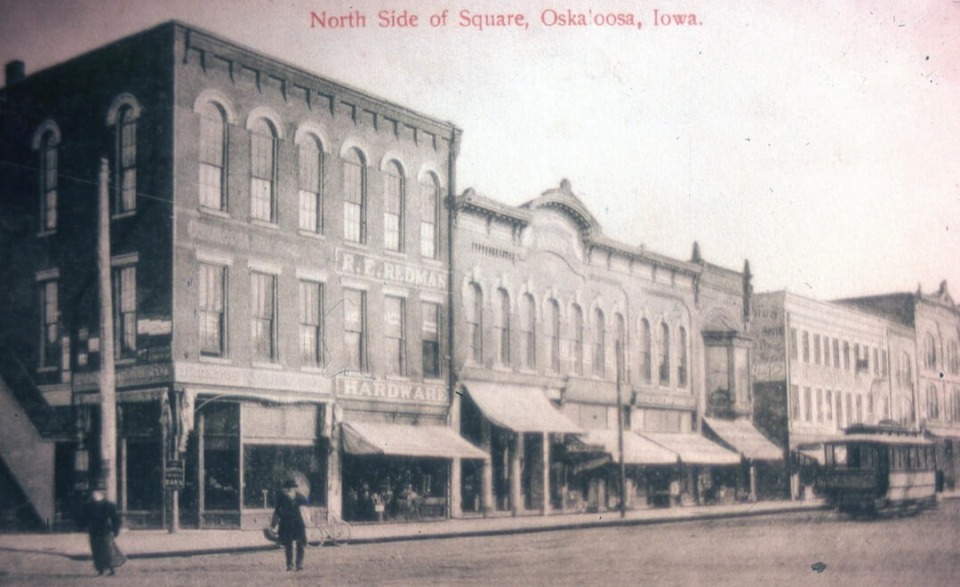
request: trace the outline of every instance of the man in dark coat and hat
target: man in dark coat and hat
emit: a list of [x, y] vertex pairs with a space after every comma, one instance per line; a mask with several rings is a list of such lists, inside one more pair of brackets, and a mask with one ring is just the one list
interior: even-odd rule
[[281, 492], [278, 496], [272, 520], [272, 526], [279, 527], [278, 532], [279, 541], [284, 545], [287, 572], [293, 570], [293, 545], [296, 541], [296, 571], [301, 571], [303, 567], [303, 561], [306, 542], [306, 529], [300, 507], [308, 504], [306, 498], [297, 491], [297, 483], [292, 478], [283, 483]]
[[111, 576], [115, 574], [115, 567], [120, 566], [126, 562], [126, 558], [115, 545], [114, 538], [120, 533], [121, 519], [116, 505], [105, 498], [104, 489], [99, 486], [91, 492], [91, 500], [87, 505], [84, 518], [88, 532], [94, 566], [100, 576], [106, 573]]

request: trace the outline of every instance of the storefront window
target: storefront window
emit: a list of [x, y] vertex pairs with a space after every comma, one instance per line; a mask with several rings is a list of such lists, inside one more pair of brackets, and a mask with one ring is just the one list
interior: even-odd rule
[[138, 511], [160, 510], [162, 502], [162, 450], [160, 424], [160, 402], [124, 403], [118, 411], [123, 443], [121, 469], [123, 482], [121, 486], [121, 505], [125, 511]]
[[243, 505], [247, 508], [271, 508], [275, 506], [277, 492], [282, 482], [288, 479], [296, 479], [299, 486], [298, 491], [307, 497], [311, 505], [322, 505], [324, 501], [325, 475], [315, 447], [306, 446], [244, 445], [244, 488]]
[[343, 474], [344, 500], [344, 518], [351, 521], [414, 521], [429, 518], [445, 517], [447, 513], [446, 489], [450, 462], [445, 459], [381, 457], [377, 456], [354, 456], [348, 455], [344, 457]]
[[205, 406], [203, 411], [204, 431], [204, 504], [206, 510], [239, 510], [239, 404], [212, 403]]

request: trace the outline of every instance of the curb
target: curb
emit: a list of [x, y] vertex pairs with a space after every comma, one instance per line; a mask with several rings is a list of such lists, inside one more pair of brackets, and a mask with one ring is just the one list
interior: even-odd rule
[[[716, 520], [811, 512], [831, 509], [829, 505], [817, 504], [804, 507], [779, 508], [756, 511], [748, 509], [743, 511], [701, 514], [696, 514], [689, 517], [655, 517], [643, 519], [624, 519], [616, 518], [578, 523], [562, 523], [550, 525], [508, 528], [481, 529], [446, 532], [427, 532], [407, 535], [387, 536], [375, 536], [351, 539], [350, 545], [370, 544], [473, 537], [497, 535], [513, 535], [572, 530], [654, 525], [685, 522], [710, 521]], [[280, 547], [275, 544], [257, 545], [157, 552], [127, 553], [128, 560], [151, 559], [251, 553], [272, 551]], [[69, 559], [81, 561], [93, 560], [89, 554], [82, 555], [66, 555]], [[313, 544], [311, 548], [320, 548]]]

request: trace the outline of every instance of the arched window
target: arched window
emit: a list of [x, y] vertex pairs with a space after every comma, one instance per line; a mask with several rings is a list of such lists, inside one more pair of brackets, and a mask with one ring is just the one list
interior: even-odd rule
[[117, 118], [115, 142], [115, 163], [116, 177], [115, 184], [116, 188], [115, 209], [117, 213], [129, 212], [136, 209], [137, 198], [136, 194], [137, 186], [137, 174], [136, 170], [137, 158], [137, 122], [134, 110], [131, 105], [124, 105], [119, 109]]
[[366, 166], [364, 157], [358, 149], [352, 148], [346, 154], [343, 160], [344, 202], [344, 240], [360, 243], [366, 242], [365, 220], [366, 188]]
[[420, 185], [421, 225], [420, 239], [421, 243], [421, 254], [422, 258], [434, 259], [438, 258], [439, 244], [439, 231], [440, 189], [438, 180], [434, 174], [428, 173], [421, 181]]
[[935, 385], [929, 385], [927, 391], [927, 418], [931, 420], [938, 420], [940, 417], [940, 405], [938, 389]]
[[322, 197], [324, 176], [324, 154], [319, 140], [313, 134], [305, 134], [298, 143], [299, 216], [299, 229], [311, 233], [323, 233], [323, 201]]
[[650, 322], [646, 319], [642, 319], [640, 336], [641, 352], [640, 357], [641, 363], [640, 367], [642, 380], [647, 383], [652, 382], [652, 358], [651, 349], [652, 343]]
[[659, 381], [661, 385], [670, 385], [670, 335], [669, 328], [666, 323], [661, 323], [660, 338], [658, 342], [659, 362]]
[[468, 358], [479, 364], [483, 361], [482, 346], [482, 318], [483, 296], [480, 286], [476, 283], [470, 283], [467, 289], [464, 310], [467, 327]]
[[594, 326], [593, 367], [593, 374], [603, 376], [605, 373], [605, 360], [606, 356], [605, 339], [605, 324], [603, 310], [597, 309], [594, 318], [595, 322]]
[[678, 353], [677, 370], [678, 376], [677, 385], [682, 388], [686, 387], [688, 371], [687, 342], [687, 334], [684, 327], [680, 327], [678, 331]]
[[947, 353], [947, 360], [950, 373], [954, 375], [960, 373], [960, 356], [958, 356], [958, 344], [956, 340], [950, 340], [948, 344]]
[[251, 151], [250, 156], [251, 182], [250, 194], [251, 200], [251, 219], [272, 223], [276, 221], [276, 167], [277, 133], [271, 122], [263, 118], [257, 118], [250, 126]]
[[559, 305], [556, 299], [550, 299], [547, 304], [546, 327], [549, 342], [550, 364], [550, 369], [557, 374], [560, 370], [560, 320]]
[[929, 332], [925, 334], [924, 345], [924, 366], [928, 369], [935, 370], [937, 367], [937, 346], [936, 339], [933, 334]]
[[522, 332], [522, 346], [521, 352], [524, 367], [531, 369], [536, 368], [536, 326], [535, 303], [532, 295], [528, 293], [523, 295], [520, 310], [520, 316]]
[[384, 245], [387, 250], [396, 251], [403, 251], [403, 238], [405, 185], [404, 173], [397, 161], [390, 161], [387, 165], [384, 178], [384, 207]]
[[573, 304], [571, 314], [571, 342], [574, 366], [573, 367], [574, 373], [578, 375], [583, 375], [583, 369], [584, 357], [583, 353], [584, 337], [584, 331], [583, 312], [579, 305]]
[[199, 201], [201, 207], [214, 210], [226, 210], [225, 162], [227, 158], [226, 121], [226, 113], [221, 106], [213, 102], [206, 102], [200, 110]]
[[41, 231], [52, 231], [57, 229], [58, 191], [58, 149], [59, 139], [54, 129], [44, 131], [39, 142], [39, 159], [40, 177]]
[[509, 365], [510, 361], [511, 313], [509, 293], [503, 288], [499, 288], [497, 292], [497, 309], [495, 317], [496, 318], [494, 327], [497, 333], [498, 355], [499, 362], [503, 365]]

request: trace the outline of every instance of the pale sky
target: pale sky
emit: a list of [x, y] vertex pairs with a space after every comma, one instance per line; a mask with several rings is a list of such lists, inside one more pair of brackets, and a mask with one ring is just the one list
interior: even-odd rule
[[[567, 3], [595, 14], [627, 13], [643, 27], [546, 27], [543, 10], [562, 6], [545, 0], [352, 1], [316, 0], [32, 1], [0, 0], [0, 61], [25, 60], [28, 74], [171, 18], [182, 20], [303, 68], [454, 123], [464, 131], [457, 190], [470, 188], [512, 205], [524, 202], [567, 179], [610, 237], [686, 260], [696, 239], [708, 261], [737, 269], [749, 258], [757, 292], [784, 289], [816, 299], [935, 288], [944, 278], [960, 300], [960, 0], [714, 1], [596, 1]], [[459, 12], [465, 9], [477, 13], [523, 13], [530, 24], [526, 29], [489, 28], [481, 31], [459, 26]], [[334, 14], [365, 13], [367, 28], [311, 29], [310, 12]], [[376, 13], [390, 9], [419, 15], [419, 28], [380, 29]], [[654, 7], [662, 13], [695, 13], [699, 26], [654, 26]], [[449, 9], [446, 27], [431, 28], [429, 17]]]

